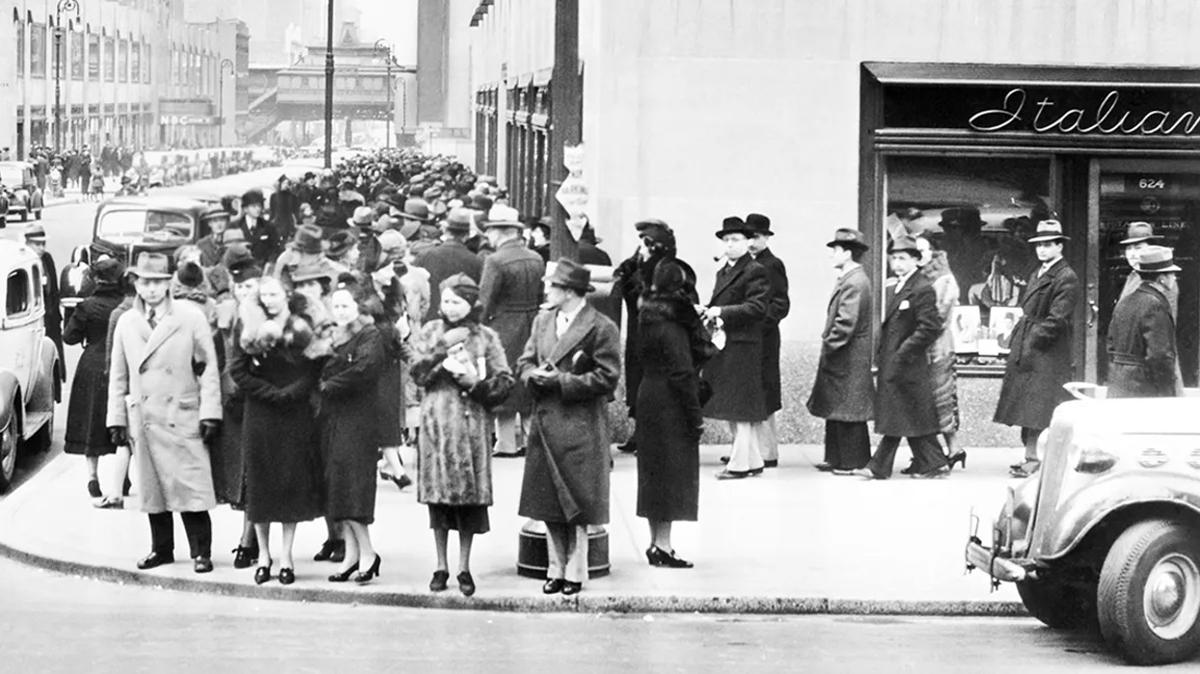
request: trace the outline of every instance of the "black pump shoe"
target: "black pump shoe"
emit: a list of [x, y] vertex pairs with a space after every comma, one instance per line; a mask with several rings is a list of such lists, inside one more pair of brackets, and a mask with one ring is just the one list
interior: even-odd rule
[[647, 559], [651, 566], [673, 568], [693, 568], [695, 564], [677, 557], [674, 551], [668, 552], [656, 546], [652, 546], [646, 551]]
[[965, 471], [967, 454], [966, 450], [961, 450], [947, 458], [947, 464], [949, 469], [953, 469], [956, 463], [960, 464]]
[[357, 562], [355, 564], [341, 572], [333, 574], [328, 577], [329, 582], [347, 582], [354, 573], [358, 570], [359, 566]]
[[295, 578], [294, 569], [286, 567], [280, 569], [278, 576], [280, 584], [285, 585], [289, 585], [295, 583]]
[[545, 582], [542, 588], [543, 594], [556, 594], [562, 592], [565, 584], [564, 579], [550, 579]]
[[254, 582], [259, 585], [266, 583], [272, 578], [271, 571], [271, 564], [269, 560], [266, 566], [259, 566], [256, 570], [254, 576]]
[[342, 539], [328, 539], [322, 545], [319, 551], [313, 557], [314, 561], [333, 561], [337, 562], [344, 561], [345, 549], [345, 541]]
[[372, 580], [380, 575], [380, 571], [381, 557], [376, 553], [374, 561], [370, 567], [365, 571], [358, 574], [354, 577], [354, 581], [359, 584], [364, 584]]
[[231, 551], [235, 553], [233, 564], [234, 568], [241, 569], [248, 568], [256, 563], [259, 555], [258, 546], [240, 546], [240, 545]]

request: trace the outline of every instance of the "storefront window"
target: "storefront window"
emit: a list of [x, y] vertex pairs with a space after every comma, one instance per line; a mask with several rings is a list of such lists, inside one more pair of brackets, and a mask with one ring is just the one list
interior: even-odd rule
[[70, 77], [74, 80], [82, 80], [83, 76], [83, 33], [73, 31], [69, 33], [70, 65]]
[[34, 77], [46, 77], [46, 26], [43, 24], [35, 24], [30, 25], [30, 74]]
[[1026, 243], [1039, 221], [1056, 213], [1050, 186], [1050, 160], [1046, 158], [895, 156], [887, 158], [885, 237], [890, 239], [903, 234], [916, 235], [935, 225], [944, 229], [944, 250], [960, 290], [958, 304], [949, 319], [960, 363], [984, 365], [1000, 363], [1008, 351], [1008, 337], [1020, 314], [1019, 302], [1022, 289], [1038, 264], [1032, 247]]

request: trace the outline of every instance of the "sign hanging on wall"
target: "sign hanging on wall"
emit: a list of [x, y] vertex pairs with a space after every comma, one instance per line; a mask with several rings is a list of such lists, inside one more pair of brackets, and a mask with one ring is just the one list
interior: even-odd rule
[[585, 217], [590, 203], [590, 195], [588, 187], [582, 176], [585, 155], [583, 143], [581, 143], [574, 146], [564, 146], [564, 167], [568, 169], [568, 174], [555, 194], [555, 198], [563, 207], [568, 216], [566, 222], [567, 226], [575, 240], [579, 239], [587, 221]]

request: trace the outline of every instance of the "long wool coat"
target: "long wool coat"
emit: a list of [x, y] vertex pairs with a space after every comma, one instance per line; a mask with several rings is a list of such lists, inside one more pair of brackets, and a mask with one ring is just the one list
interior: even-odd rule
[[[497, 250], [486, 258], [483, 265], [479, 300], [484, 324], [496, 331], [503, 345], [510, 371], [514, 367], [528, 340], [532, 323], [537, 314], [542, 292], [542, 279], [546, 266], [538, 254], [526, 248], [521, 239], [505, 241]], [[512, 413], [529, 414], [531, 399], [525, 386], [518, 383], [513, 389], [508, 399], [492, 411], [497, 414]]]
[[917, 437], [938, 433], [939, 427], [927, 351], [937, 338], [941, 327], [934, 290], [929, 280], [919, 270], [914, 272], [898, 290], [891, 284], [885, 291], [886, 312], [881, 327], [877, 356], [878, 380], [875, 402], [875, 433], [887, 436]]
[[493, 504], [490, 434], [492, 430], [491, 418], [480, 396], [486, 390], [503, 393], [513, 385], [513, 378], [498, 335], [488, 327], [476, 326], [464, 345], [475, 363], [484, 362], [483, 380], [471, 392], [462, 388], [442, 366], [446, 356], [444, 337], [447, 325], [440, 319], [426, 324], [413, 341], [412, 378], [423, 390], [417, 462], [417, 499], [420, 503], [450, 505], [489, 505]]
[[612, 464], [605, 408], [618, 383], [621, 371], [619, 330], [613, 322], [590, 306], [584, 304], [561, 338], [556, 336], [557, 311], [543, 311], [535, 320], [530, 338], [518, 363], [518, 373], [528, 386], [530, 373], [547, 362], [558, 371], [557, 386], [551, 391], [533, 391], [534, 403], [518, 514], [540, 521], [578, 525], [607, 523], [609, 516], [609, 475]]
[[68, 319], [63, 337], [65, 343], [70, 345], [83, 343], [84, 349], [77, 364], [70, 395], [64, 447], [65, 453], [95, 456], [114, 453], [116, 448], [110, 443], [105, 422], [107, 410], [108, 374], [106, 367], [106, 346], [109, 318], [113, 311], [123, 300], [123, 294], [117, 286], [99, 286], [96, 292], [78, 305]]
[[873, 299], [869, 280], [862, 266], [856, 266], [839, 278], [827, 308], [827, 317], [821, 337], [822, 343], [816, 379], [807, 404], [808, 410], [815, 416], [830, 420], [848, 422], [864, 422], [873, 419], [875, 390], [871, 372]]
[[1055, 407], [1071, 397], [1061, 386], [1073, 377], [1072, 346], [1074, 314], [1080, 296], [1079, 279], [1061, 258], [1039, 278], [1034, 271], [1021, 302], [1023, 316], [1012, 331], [1010, 351], [994, 418], [997, 423], [1040, 430], [1048, 428]]
[[442, 281], [458, 273], [464, 273], [478, 283], [482, 272], [482, 261], [460, 241], [448, 239], [417, 254], [413, 264], [423, 268], [429, 272], [429, 282], [432, 294], [432, 299], [425, 317], [426, 322], [439, 317], [441, 292], [439, 288]]
[[780, 363], [781, 339], [779, 324], [790, 312], [790, 300], [788, 294], [788, 280], [784, 263], [768, 249], [765, 249], [753, 259], [765, 268], [770, 290], [770, 295], [763, 327], [763, 378], [767, 393], [767, 411], [773, 413], [781, 409], [782, 405]]
[[766, 420], [770, 413], [761, 364], [764, 358], [763, 327], [770, 298], [770, 287], [765, 269], [746, 253], [732, 267], [724, 266], [718, 271], [709, 306], [719, 306], [726, 336], [725, 348], [704, 367], [703, 377], [712, 387], [713, 395], [704, 408], [704, 417], [740, 422], [760, 422]]
[[378, 379], [384, 364], [385, 354], [379, 331], [370, 318], [361, 317], [334, 338], [333, 354], [324, 362], [319, 381], [319, 423], [321, 438], [321, 458], [324, 476], [324, 498], [325, 514], [335, 520], [352, 519], [365, 523], [373, 523], [376, 492], [376, 465], [381, 435], [379, 425], [382, 412], [378, 394]]
[[148, 513], [206, 511], [216, 505], [208, 450], [200, 437], [200, 420], [220, 420], [222, 416], [218, 367], [211, 329], [202, 311], [192, 303], [167, 299], [156, 309], [157, 325], [152, 329], [147, 321], [145, 304], [139, 299], [118, 319], [113, 337], [106, 426], [126, 426], [131, 443], [142, 510]]
[[1156, 284], [1144, 283], [1118, 302], [1109, 327], [1107, 351], [1109, 361], [1107, 398], [1133, 397], [1174, 397], [1177, 390], [1177, 353], [1175, 327], [1169, 299]]

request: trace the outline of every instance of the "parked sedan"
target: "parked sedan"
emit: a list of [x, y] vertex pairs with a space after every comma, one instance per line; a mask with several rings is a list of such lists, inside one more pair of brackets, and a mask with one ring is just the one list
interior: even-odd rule
[[31, 213], [36, 219], [41, 220], [44, 201], [42, 190], [38, 186], [31, 167], [27, 162], [13, 161], [0, 162], [0, 188], [7, 202], [6, 217], [10, 219], [18, 214], [22, 221], [27, 221]]

